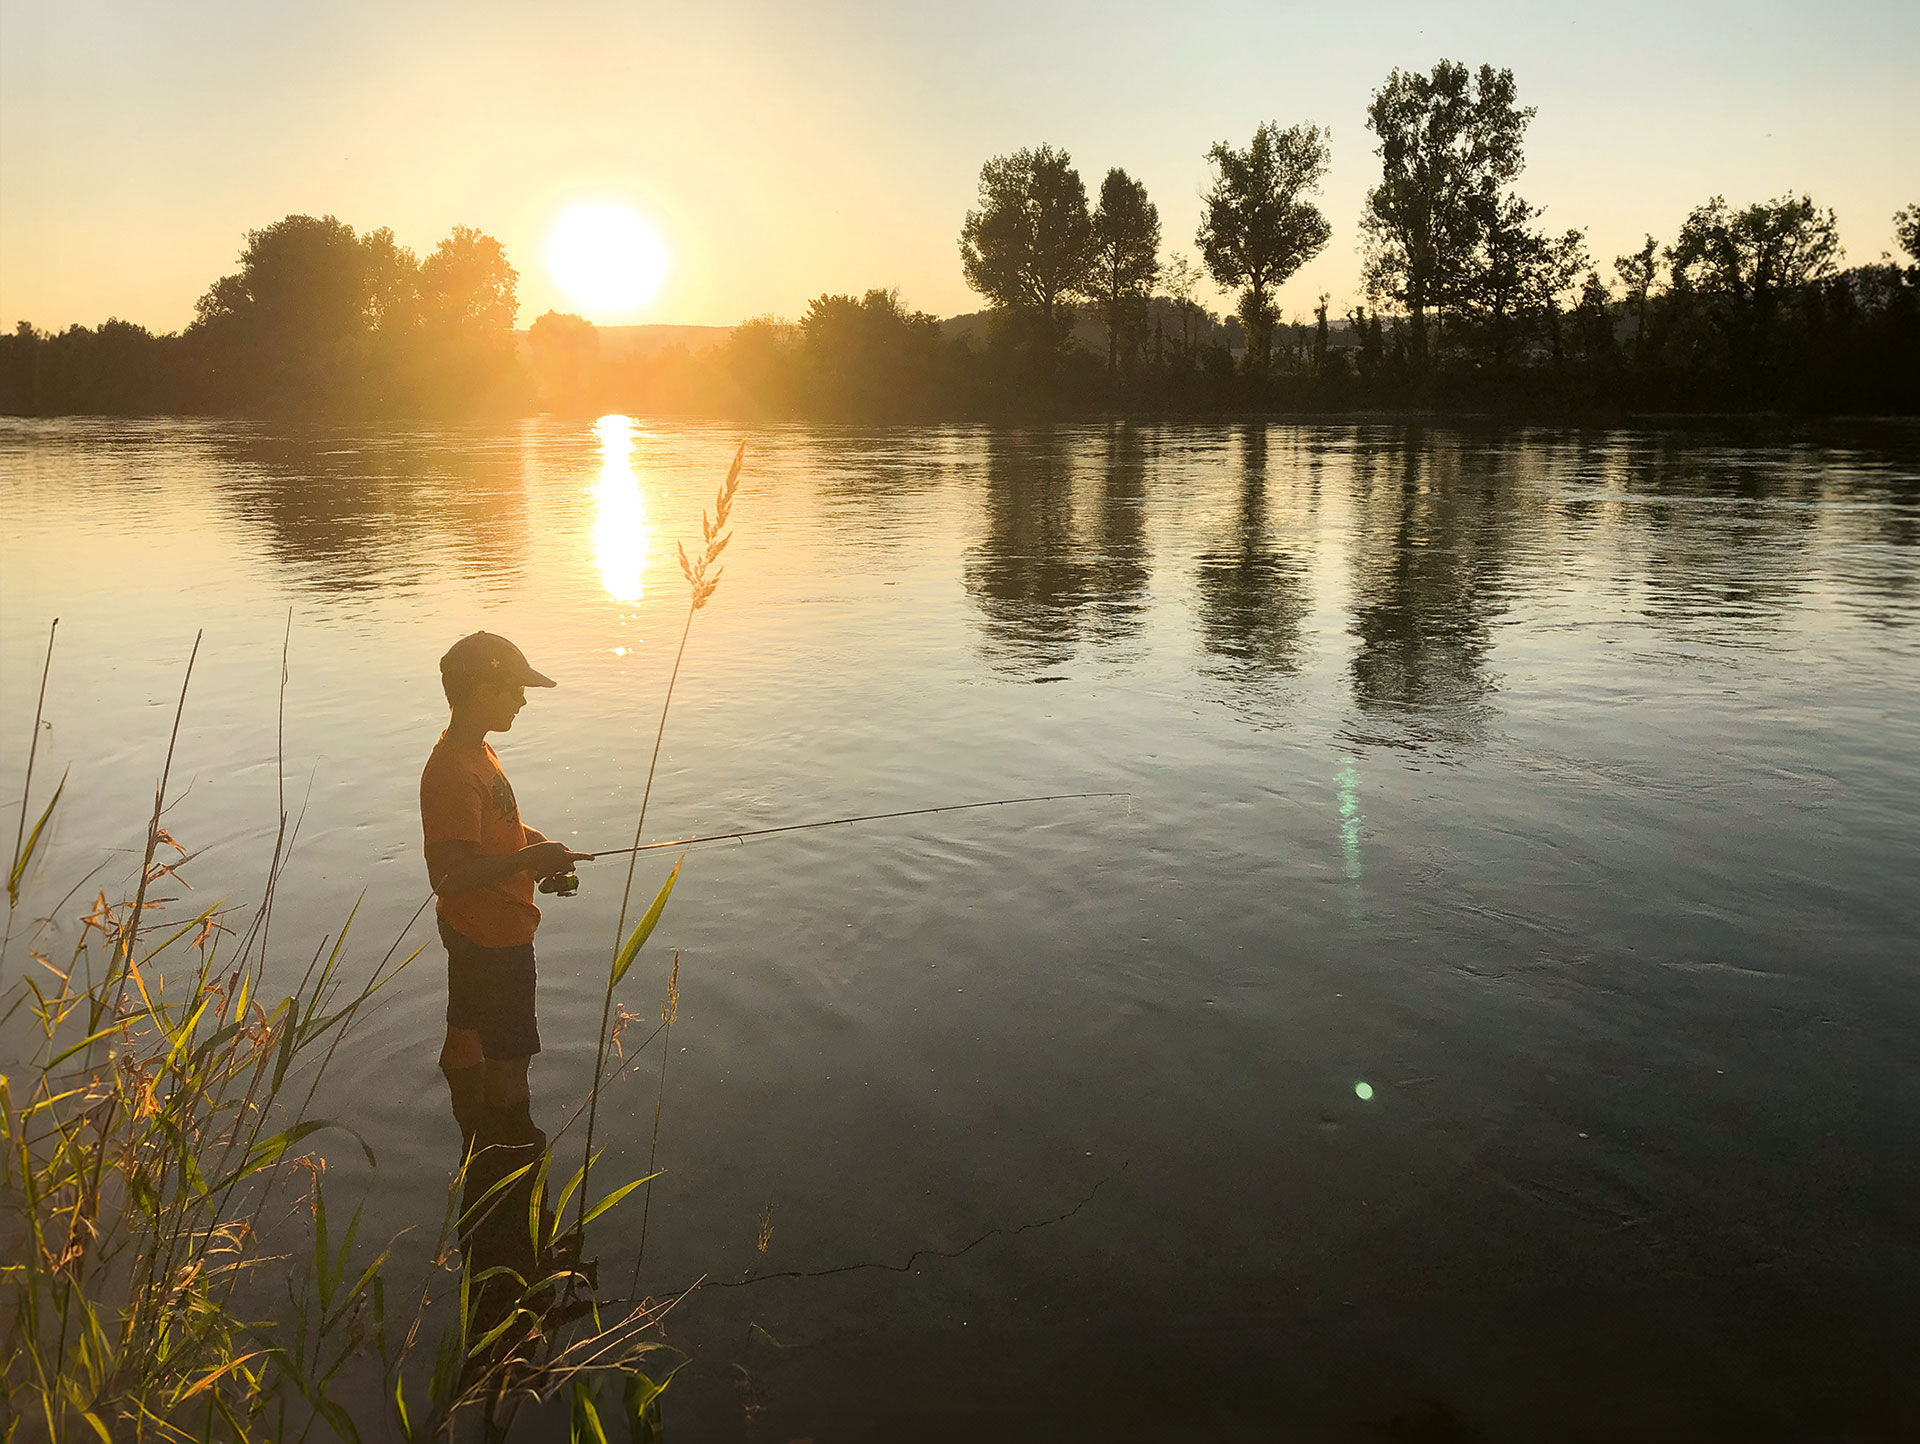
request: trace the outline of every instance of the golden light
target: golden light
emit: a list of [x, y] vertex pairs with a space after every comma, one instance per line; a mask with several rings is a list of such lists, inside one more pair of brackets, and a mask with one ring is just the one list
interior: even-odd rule
[[616, 202], [582, 202], [563, 210], [550, 232], [544, 253], [550, 275], [585, 318], [598, 322], [618, 321], [640, 313], [659, 293], [671, 266], [667, 248], [658, 231], [634, 209]]
[[638, 605], [644, 594], [643, 577], [648, 553], [649, 531], [645, 501], [632, 465], [633, 422], [624, 415], [607, 415], [594, 424], [602, 449], [602, 466], [593, 490], [596, 512], [591, 536], [604, 590], [616, 602]]

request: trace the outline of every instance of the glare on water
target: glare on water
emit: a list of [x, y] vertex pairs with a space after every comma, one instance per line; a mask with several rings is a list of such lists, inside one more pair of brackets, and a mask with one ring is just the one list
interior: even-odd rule
[[650, 541], [646, 501], [633, 465], [634, 423], [624, 415], [608, 415], [593, 424], [601, 448], [601, 464], [592, 489], [595, 511], [592, 532], [594, 554], [603, 587], [610, 599], [630, 605], [642, 602]]

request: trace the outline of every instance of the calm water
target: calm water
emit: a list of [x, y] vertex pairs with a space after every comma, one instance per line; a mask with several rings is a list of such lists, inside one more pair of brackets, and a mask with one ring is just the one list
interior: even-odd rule
[[[724, 583], [693, 629], [648, 831], [681, 835], [1016, 794], [1120, 790], [1129, 798], [954, 815], [696, 850], [624, 1002], [657, 1013], [670, 948], [683, 953], [645, 1285], [880, 1266], [700, 1292], [669, 1329], [696, 1357], [667, 1406], [675, 1440], [1062, 1437], [1537, 1438], [1887, 1436], [1920, 1430], [1920, 866], [1920, 431], [1859, 430], [1812, 444], [1613, 434], [1228, 425], [1181, 428], [755, 432]], [[491, 430], [290, 433], [206, 423], [7, 423], [1, 431], [0, 790], [13, 821], [47, 621], [61, 618], [38, 775], [74, 769], [39, 885], [43, 905], [105, 856], [130, 873], [188, 649], [205, 628], [175, 769], [187, 792], [171, 818], [203, 897], [257, 895], [274, 837], [279, 647], [292, 608], [285, 785], [304, 818], [275, 923], [275, 966], [296, 971], [365, 890], [352, 956], [369, 967], [423, 898], [416, 777], [444, 717], [435, 659], [477, 626], [507, 633], [556, 679], [498, 745], [531, 824], [590, 849], [628, 838], [685, 600], [672, 544], [693, 535], [736, 434], [615, 419]], [[366, 1231], [433, 1228], [458, 1143], [435, 1062], [444, 986], [437, 946], [404, 974], [327, 1099], [381, 1155]], [[586, 1079], [622, 872], [603, 862], [544, 921], [536, 1118], [556, 1129]], [[643, 1171], [654, 1109], [651, 1065], [613, 1101], [606, 1179]], [[639, 1216], [606, 1218], [588, 1248], [624, 1282]]]

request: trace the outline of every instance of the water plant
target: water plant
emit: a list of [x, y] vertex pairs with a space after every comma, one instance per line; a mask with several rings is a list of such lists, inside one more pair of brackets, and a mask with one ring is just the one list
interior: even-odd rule
[[[450, 1437], [458, 1418], [475, 1417], [485, 1438], [504, 1439], [525, 1403], [564, 1404], [572, 1437], [606, 1440], [608, 1421], [623, 1418], [634, 1441], [659, 1437], [658, 1397], [671, 1375], [654, 1327], [676, 1300], [600, 1303], [579, 1252], [587, 1225], [651, 1181], [651, 1172], [592, 1199], [593, 1133], [602, 1087], [631, 1068], [672, 1023], [678, 996], [677, 954], [661, 1025], [607, 1073], [613, 995], [659, 920], [680, 869], [676, 865], [633, 931], [625, 928], [635, 869], [630, 863], [605, 994], [582, 1160], [548, 1209], [550, 1150], [522, 1162], [469, 1152], [452, 1178], [424, 1278], [400, 1281], [392, 1242], [371, 1250], [359, 1239], [364, 1199], [340, 1228], [322, 1141], [349, 1138], [377, 1171], [375, 1152], [346, 1124], [313, 1111], [338, 1050], [425, 946], [410, 942], [429, 897], [369, 966], [357, 971], [359, 902], [315, 948], [296, 987], [276, 996], [266, 947], [275, 897], [296, 830], [281, 793], [275, 848], [260, 902], [249, 910], [219, 900], [179, 917], [193, 854], [168, 831], [169, 779], [200, 641], [194, 639], [140, 861], [126, 897], [98, 891], [63, 957], [52, 956], [60, 912], [99, 869], [68, 890], [27, 933], [27, 960], [0, 1013], [7, 1060], [0, 1091], [0, 1440], [301, 1440], [318, 1431], [357, 1441], [371, 1416], [408, 1441]], [[744, 445], [717, 496], [697, 561], [682, 556], [690, 600], [635, 827], [637, 845], [691, 620], [714, 594]], [[4, 968], [41, 840], [65, 778], [28, 834], [25, 824], [41, 721], [38, 709], [9, 880]], [[475, 1267], [473, 1232], [488, 1218], [526, 1217], [526, 1245], [511, 1262]], [[571, 1241], [551, 1236], [570, 1203], [577, 1208]]]
[[[688, 587], [688, 603], [681, 635], [667, 683], [635, 827], [615, 933], [615, 950], [604, 992], [584, 1150], [583, 1172], [590, 1172], [594, 1160], [593, 1143], [601, 1080], [604, 1073], [615, 990], [664, 909], [685, 858], [677, 862], [631, 936], [625, 932], [648, 807], [670, 709], [695, 614], [705, 607], [716, 589], [723, 569], [718, 562], [731, 539], [728, 527], [744, 458], [745, 441], [736, 450], [725, 479], [717, 491], [711, 512], [702, 512], [703, 541], [696, 558], [690, 560], [683, 545], [677, 546], [679, 563]], [[678, 955], [670, 984], [671, 996], [677, 999]], [[658, 1131], [656, 1118], [652, 1158], [657, 1158]], [[650, 1214], [651, 1189], [649, 1185], [645, 1207]], [[584, 1211], [586, 1194], [582, 1188], [580, 1206]], [[670, 1026], [672, 1009], [669, 1005], [666, 1026]], [[640, 1260], [635, 1261], [636, 1282]]]

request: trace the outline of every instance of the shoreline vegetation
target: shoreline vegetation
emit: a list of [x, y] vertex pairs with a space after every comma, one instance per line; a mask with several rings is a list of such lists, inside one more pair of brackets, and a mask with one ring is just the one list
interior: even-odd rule
[[[41, 804], [30, 764], [20, 803], [38, 808], [38, 822], [20, 829], [9, 870], [0, 1025], [8, 1030], [0, 1094], [0, 1436], [10, 1440], [508, 1439], [518, 1422], [566, 1415], [586, 1437], [658, 1440], [661, 1396], [684, 1357], [661, 1341], [658, 1325], [685, 1293], [609, 1299], [584, 1251], [588, 1227], [650, 1181], [636, 1178], [589, 1202], [591, 1150], [568, 1175], [557, 1148], [606, 1085], [633, 1072], [667, 1030], [666, 1016], [599, 1073], [556, 1136], [531, 1143], [482, 1133], [451, 1164], [445, 1193], [421, 1200], [426, 1226], [407, 1246], [360, 1237], [365, 1201], [383, 1183], [374, 1151], [348, 1123], [317, 1115], [329, 1071], [346, 1040], [429, 944], [413, 942], [430, 897], [384, 946], [365, 944], [357, 901], [328, 936], [287, 946], [273, 931], [274, 902], [299, 826], [282, 793], [276, 843], [255, 905], [186, 903], [196, 854], [169, 832], [169, 778], [194, 666], [190, 657], [139, 864], [116, 901], [99, 865], [68, 887], [34, 864], [66, 779]], [[619, 956], [629, 966], [664, 907], [665, 890]], [[328, 1164], [351, 1165], [358, 1181], [332, 1181]], [[87, 887], [97, 887], [92, 905], [72, 928]], [[577, 1222], [563, 1227], [577, 1192]]]
[[[8, 876], [0, 1005], [0, 1315], [0, 1436], [8, 1440], [288, 1440], [312, 1437], [505, 1440], [522, 1419], [551, 1435], [564, 1411], [570, 1438], [659, 1440], [661, 1395], [685, 1357], [663, 1342], [658, 1325], [702, 1281], [658, 1297], [640, 1294], [653, 1169], [596, 1197], [594, 1132], [602, 1090], [660, 1049], [653, 1155], [679, 987], [676, 950], [659, 1021], [615, 1007], [615, 996], [666, 909], [685, 852], [629, 932], [638, 852], [630, 858], [605, 989], [593, 1078], [555, 1136], [483, 1125], [462, 1149], [422, 1257], [409, 1264], [358, 1237], [365, 1200], [381, 1183], [375, 1152], [349, 1124], [316, 1115], [324, 1080], [344, 1040], [399, 974], [432, 945], [411, 942], [433, 898], [420, 905], [355, 985], [357, 901], [331, 935], [294, 946], [310, 959], [291, 994], [275, 995], [299, 960], [272, 936], [274, 900], [300, 825], [280, 790], [276, 837], [260, 899], [251, 909], [218, 901], [181, 914], [192, 852], [168, 831], [169, 784], [200, 639], [189, 656], [138, 869], [117, 902], [103, 886], [76, 928], [70, 907], [108, 864], [102, 863], [52, 901], [34, 861], [67, 779], [40, 803], [33, 778], [58, 621], [50, 629]], [[691, 559], [681, 551], [689, 604], [680, 645], [717, 588], [745, 447], [739, 447]], [[585, 1247], [589, 1226], [641, 1189], [639, 1243], [626, 1296], [607, 1296]], [[364, 1196], [344, 1221], [327, 1154], [344, 1133], [365, 1159]], [[673, 697], [665, 696], [644, 795], [649, 796]], [[578, 1168], [556, 1167], [561, 1143], [581, 1149]], [[287, 668], [283, 643], [279, 695], [283, 719]], [[584, 1145], [565, 1138], [585, 1115]]]
[[[1532, 107], [1521, 106], [1512, 71], [1442, 61], [1429, 73], [1393, 71], [1370, 99], [1367, 125], [1380, 170], [1357, 221], [1365, 297], [1340, 314], [1323, 293], [1308, 316], [1282, 316], [1276, 291], [1337, 234], [1314, 200], [1331, 161], [1331, 137], [1315, 124], [1260, 124], [1246, 145], [1221, 140], [1204, 155], [1202, 218], [1191, 255], [1164, 248], [1159, 213], [1140, 182], [1114, 167], [1092, 197], [1068, 154], [1045, 144], [987, 160], [958, 237], [962, 271], [986, 309], [941, 321], [884, 287], [810, 299], [797, 320], [755, 316], [703, 346], [693, 327], [601, 328], [553, 310], [516, 332], [518, 276], [499, 240], [461, 225], [422, 259], [381, 228], [362, 234], [332, 216], [293, 215], [248, 234], [236, 271], [212, 283], [183, 332], [161, 335], [120, 319], [48, 333], [23, 322], [0, 340], [0, 413], [16, 415], [195, 415], [357, 420], [609, 413], [856, 422], [1397, 413], [1615, 419], [1646, 415], [1920, 415], [1920, 202], [1891, 218], [1903, 254], [1846, 266], [1835, 215], [1801, 193], [1736, 205], [1717, 195], [1694, 207], [1675, 234], [1603, 263], [1579, 229], [1554, 230], [1518, 189]], [[1234, 299], [1223, 317], [1197, 299], [1208, 284]], [[658, 332], [663, 345], [634, 344], [635, 332]]]

